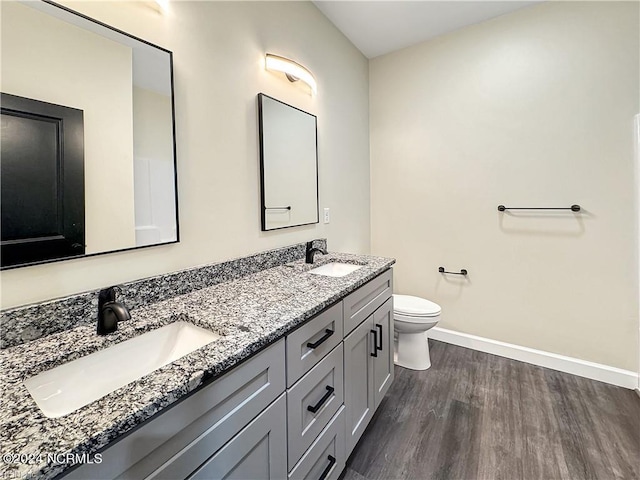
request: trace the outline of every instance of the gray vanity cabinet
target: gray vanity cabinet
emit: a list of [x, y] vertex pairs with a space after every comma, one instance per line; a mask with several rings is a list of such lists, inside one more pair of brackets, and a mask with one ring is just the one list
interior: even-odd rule
[[337, 479], [344, 469], [347, 460], [393, 380], [393, 324], [392, 271], [387, 270], [231, 371], [174, 405], [111, 444], [102, 453], [103, 463], [82, 466], [65, 474], [65, 480], [94, 478], [115, 479], [235, 479], [252, 480]]
[[393, 323], [392, 270], [387, 270], [360, 287], [301, 327], [287, 336], [287, 398], [289, 479], [326, 479], [337, 478], [344, 468], [348, 457], [365, 430], [394, 378], [393, 361]]

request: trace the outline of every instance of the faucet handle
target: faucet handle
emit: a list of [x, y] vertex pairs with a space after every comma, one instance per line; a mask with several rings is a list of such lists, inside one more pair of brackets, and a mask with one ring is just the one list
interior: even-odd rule
[[116, 300], [117, 293], [122, 294], [122, 288], [116, 285], [103, 289], [99, 291], [98, 300], [99, 308], [106, 303], [111, 302], [115, 302]]
[[111, 287], [100, 290], [98, 295], [99, 305], [101, 305], [108, 302], [111, 302], [115, 301], [116, 295], [116, 293], [113, 287]]

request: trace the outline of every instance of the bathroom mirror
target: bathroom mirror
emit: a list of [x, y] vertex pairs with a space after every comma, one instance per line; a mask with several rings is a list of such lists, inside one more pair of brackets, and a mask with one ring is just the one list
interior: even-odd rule
[[1, 265], [3, 269], [176, 242], [180, 239], [178, 230], [172, 56], [171, 52], [50, 2], [38, 1], [1, 1], [1, 137], [0, 141], [1, 209]]
[[316, 223], [319, 221], [318, 204], [317, 124], [317, 120], [315, 116], [263, 94], [258, 95], [262, 208], [262, 230], [265, 231]]

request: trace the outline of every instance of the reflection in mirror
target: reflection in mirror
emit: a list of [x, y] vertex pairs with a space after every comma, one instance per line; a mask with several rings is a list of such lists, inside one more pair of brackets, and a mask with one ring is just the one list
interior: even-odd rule
[[317, 120], [315, 116], [279, 101], [263, 94], [258, 94], [260, 131], [262, 207], [262, 231], [316, 223], [319, 221], [318, 212]]
[[0, 155], [2, 234], [1, 266], [5, 268], [173, 242], [178, 241], [172, 73], [172, 53], [56, 5], [40, 1], [1, 1], [2, 106]]

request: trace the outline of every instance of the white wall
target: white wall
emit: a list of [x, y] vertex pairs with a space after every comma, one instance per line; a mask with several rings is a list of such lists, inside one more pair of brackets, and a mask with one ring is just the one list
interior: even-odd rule
[[[319, 237], [327, 237], [331, 250], [367, 253], [370, 245], [369, 210], [369, 161], [368, 62], [312, 3], [302, 2], [171, 2], [169, 14], [160, 15], [143, 2], [65, 2], [64, 5], [173, 51], [174, 61], [180, 225], [181, 242], [177, 244], [2, 272], [2, 308], [9, 307], [243, 255]], [[260, 205], [257, 106], [256, 96], [260, 91], [318, 116], [320, 207], [331, 207], [331, 223], [267, 232], [260, 232]], [[313, 71], [318, 83], [317, 97], [263, 68], [265, 51], [293, 58]]]
[[127, 248], [134, 246], [132, 100], [132, 52], [130, 48], [91, 33], [16, 2], [2, 2], [2, 92], [83, 110], [84, 116], [85, 196], [85, 211], [86, 253], [92, 253]]
[[175, 241], [177, 237], [175, 202], [174, 171], [171, 97], [151, 90], [133, 86], [134, 174], [135, 223], [136, 233], [136, 246]]
[[[636, 257], [633, 170], [633, 117], [639, 110], [639, 14], [637, 2], [546, 2], [370, 61], [372, 204], [372, 253], [397, 257], [395, 291], [427, 297], [443, 306], [441, 327], [635, 371], [638, 363], [638, 286]], [[496, 206], [569, 206], [576, 202], [584, 207], [583, 214], [499, 214]], [[468, 279], [438, 274], [439, 265], [454, 270], [468, 268]]]

